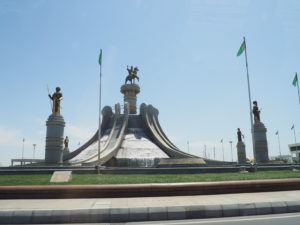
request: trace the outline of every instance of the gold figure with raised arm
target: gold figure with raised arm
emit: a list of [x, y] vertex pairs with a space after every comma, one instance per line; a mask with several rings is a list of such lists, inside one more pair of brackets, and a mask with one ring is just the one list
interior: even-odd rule
[[48, 95], [49, 97], [52, 101], [53, 102], [52, 111], [53, 114], [58, 114], [59, 116], [60, 112], [60, 102], [63, 98], [63, 96], [61, 92], [59, 91], [61, 90], [60, 87], [56, 87], [56, 92], [51, 96], [50, 94]]

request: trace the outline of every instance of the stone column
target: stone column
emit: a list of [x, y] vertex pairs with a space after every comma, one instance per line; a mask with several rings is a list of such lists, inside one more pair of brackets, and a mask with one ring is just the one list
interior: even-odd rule
[[51, 115], [50, 115], [46, 123], [47, 129], [46, 138], [45, 159], [45, 164], [49, 164], [47, 165], [54, 164], [61, 164], [63, 161], [63, 152], [64, 144], [63, 146], [64, 136], [64, 131], [65, 123], [64, 119], [61, 115], [57, 114], [53, 114]]
[[120, 90], [123, 95], [124, 93], [124, 105], [127, 103], [129, 106], [129, 114], [136, 114], [137, 112], [137, 108], [136, 104], [137, 100], [137, 95], [140, 91], [140, 89], [139, 85], [135, 84], [125, 84], [121, 86], [121, 90]]
[[236, 146], [237, 148], [237, 155], [238, 163], [241, 164], [245, 164], [246, 162], [246, 155], [245, 146], [244, 142], [240, 141], [239, 141]]
[[263, 123], [261, 122], [256, 122], [253, 127], [254, 131], [254, 136], [255, 154], [255, 159], [257, 163], [265, 163], [269, 161], [268, 152], [268, 147], [267, 138], [266, 134], [267, 130]]

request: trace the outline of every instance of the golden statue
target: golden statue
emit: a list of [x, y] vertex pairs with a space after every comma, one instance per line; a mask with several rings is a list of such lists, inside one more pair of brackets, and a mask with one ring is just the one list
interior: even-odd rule
[[69, 140], [67, 135], [64, 140], [65, 149], [66, 148], [68, 148]]
[[260, 121], [260, 111], [258, 107], [257, 101], [253, 101], [253, 108], [252, 113], [253, 111], [254, 119], [255, 123], [259, 123]]
[[240, 128], [237, 128], [237, 132], [238, 142], [242, 142], [242, 138], [244, 138], [244, 136], [241, 131]]
[[62, 90], [58, 87], [56, 87], [56, 92], [51, 96], [50, 94], [48, 95], [49, 97], [52, 101], [53, 102], [52, 111], [53, 114], [58, 114], [59, 116], [60, 112], [60, 102], [63, 98], [63, 96], [61, 92], [59, 91]]

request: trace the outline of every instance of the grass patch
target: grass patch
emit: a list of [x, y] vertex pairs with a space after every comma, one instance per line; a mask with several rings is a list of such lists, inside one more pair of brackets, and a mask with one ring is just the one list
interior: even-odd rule
[[63, 185], [82, 184], [130, 184], [153, 183], [167, 183], [190, 182], [224, 181], [243, 180], [277, 179], [294, 178], [300, 178], [300, 171], [264, 171], [266, 172], [244, 173], [246, 174], [236, 173], [216, 173], [194, 174], [170, 174], [148, 175], [141, 174], [129, 175], [114, 175], [78, 174], [74, 174], [71, 182], [67, 183], [49, 183], [51, 175], [0, 175], [0, 186], [9, 185], [55, 185], [59, 184]]
[[50, 180], [52, 175], [0, 175], [0, 184], [1, 186], [8, 185], [46, 185], [50, 184]]

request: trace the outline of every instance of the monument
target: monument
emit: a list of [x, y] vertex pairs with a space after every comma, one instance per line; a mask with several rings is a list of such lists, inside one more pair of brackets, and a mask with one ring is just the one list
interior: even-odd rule
[[241, 131], [240, 132], [240, 128], [238, 128], [237, 131], [237, 136], [238, 140], [237, 144], [236, 148], [237, 146], [237, 155], [238, 163], [241, 164], [245, 164], [246, 162], [246, 156], [245, 145], [242, 139], [242, 137], [244, 137]]
[[45, 164], [51, 165], [55, 165], [60, 164], [63, 162], [63, 155], [64, 131], [65, 123], [64, 119], [60, 113], [60, 108], [61, 108], [60, 104], [63, 97], [62, 93], [59, 91], [61, 90], [58, 86], [52, 96], [49, 93], [49, 98], [51, 99], [52, 103], [52, 113], [49, 117], [46, 123], [47, 129], [46, 135], [45, 158]]
[[[139, 82], [139, 77], [137, 76], [137, 72], [139, 71], [137, 67], [133, 68], [133, 66], [129, 69], [127, 65], [128, 76], [126, 77], [125, 84], [121, 86], [121, 93], [125, 94], [124, 95], [124, 103], [127, 103], [129, 106], [129, 114], [136, 114], [137, 110], [136, 109], [137, 95], [140, 91], [140, 89], [139, 85], [135, 84], [135, 80], [136, 78]], [[130, 84], [127, 84], [127, 81], [130, 81]]]
[[68, 148], [69, 144], [69, 139], [67, 135], [64, 140], [64, 144], [63, 155], [64, 156], [68, 154], [69, 154], [70, 150], [69, 152], [69, 146]]
[[252, 110], [254, 118], [253, 130], [254, 138], [254, 156], [257, 163], [265, 163], [269, 161], [268, 150], [268, 145], [267, 138], [266, 134], [267, 130], [264, 124], [261, 122], [260, 117], [260, 111], [258, 107], [257, 101], [253, 101], [253, 110]]
[[[128, 74], [123, 85], [121, 86], [120, 91], [124, 96], [124, 103], [122, 107], [118, 102], [113, 109], [109, 106], [105, 106], [102, 110], [101, 137], [100, 164], [105, 166], [114, 167], [159, 167], [169, 167], [169, 164], [198, 166], [205, 165], [205, 161], [201, 158], [178, 149], [168, 138], [161, 128], [158, 118], [159, 111], [151, 105], [141, 104], [140, 109], [138, 114], [137, 95], [140, 91], [140, 86], [134, 82], [139, 81], [138, 72], [138, 67], [127, 67]], [[75, 166], [84, 165], [95, 165], [99, 164], [98, 157], [98, 132], [97, 130], [91, 139], [77, 149], [64, 156], [64, 162]], [[171, 159], [177, 159], [174, 161]]]

